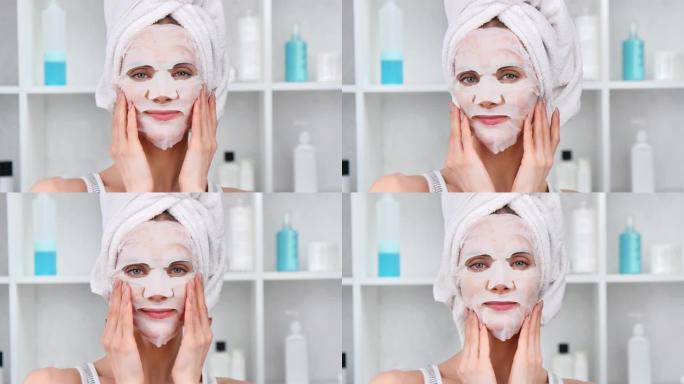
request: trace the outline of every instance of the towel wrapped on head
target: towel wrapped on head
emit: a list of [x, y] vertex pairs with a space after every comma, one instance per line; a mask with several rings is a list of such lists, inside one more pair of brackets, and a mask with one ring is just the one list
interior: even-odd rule
[[122, 241], [130, 231], [140, 224], [150, 220], [160, 214], [167, 212], [177, 220], [188, 232], [190, 236], [194, 263], [204, 279], [204, 293], [207, 306], [210, 310], [218, 301], [222, 285], [226, 261], [222, 252], [223, 214], [221, 194], [217, 193], [154, 193], [142, 194], [119, 193], [115, 194], [100, 194], [100, 200], [103, 224], [103, 230], [100, 254], [91, 273], [91, 291], [108, 299], [112, 289], [117, 259]]
[[565, 276], [569, 268], [569, 261], [563, 248], [562, 209], [558, 195], [549, 193], [532, 195], [512, 193], [479, 193], [475, 194], [442, 194], [442, 206], [445, 238], [441, 266], [433, 286], [433, 296], [436, 301], [445, 303], [450, 309], [462, 343], [464, 330], [464, 301], [455, 277], [459, 262], [460, 252], [463, 242], [472, 226], [479, 220], [503, 207], [508, 207], [525, 222], [531, 231], [535, 253], [535, 262], [540, 268], [539, 298], [544, 302], [542, 314], [542, 324], [549, 322], [560, 310], [565, 289]]

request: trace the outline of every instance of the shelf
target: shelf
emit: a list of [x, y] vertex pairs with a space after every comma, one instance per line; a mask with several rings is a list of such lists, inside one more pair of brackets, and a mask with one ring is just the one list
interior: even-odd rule
[[298, 83], [294, 82], [290, 83], [286, 82], [279, 82], [271, 84], [274, 91], [340, 91], [342, 87], [341, 83], [327, 82], [306, 82]]
[[566, 277], [566, 282], [571, 284], [573, 283], [577, 283], [581, 284], [586, 283], [597, 283], [601, 280], [599, 275], [591, 274], [568, 274]]
[[6, 94], [10, 95], [19, 93], [19, 87], [17, 86], [0, 86], [0, 95]]
[[667, 81], [647, 80], [642, 81], [611, 81], [609, 84], [609, 88], [613, 90], [645, 90], [668, 89], [684, 89], [684, 81]]
[[17, 277], [16, 280], [17, 284], [28, 285], [42, 285], [65, 284], [90, 284], [90, 276], [61, 276], [25, 276]]
[[257, 279], [257, 274], [253, 272], [225, 272], [223, 280], [224, 282], [233, 281], [239, 282], [240, 281], [253, 281]]
[[349, 277], [343, 277], [342, 280], [342, 285], [345, 286], [352, 286], [354, 282], [354, 279]]
[[391, 85], [369, 85], [362, 88], [362, 91], [368, 93], [441, 93], [448, 92], [446, 85], [441, 83], [439, 84], [413, 84]]
[[263, 277], [265, 281], [298, 281], [321, 280], [341, 280], [341, 272], [317, 272], [299, 271], [297, 272], [264, 272]]
[[65, 86], [31, 86], [25, 91], [29, 94], [94, 94], [95, 92], [96, 86], [82, 86], [69, 85]]
[[0, 276], [0, 285], [8, 284], [9, 282], [9, 277], [7, 276]]
[[355, 85], [348, 85], [346, 84], [342, 86], [342, 93], [345, 94], [352, 94], [356, 92], [357, 88]]
[[228, 85], [228, 92], [249, 92], [262, 91], [266, 88], [264, 84], [260, 82], [235, 82], [237, 83], [232, 83]]
[[435, 278], [433, 277], [373, 277], [371, 278], [364, 278], [358, 280], [359, 284], [363, 286], [432, 286], [434, 282]]
[[614, 274], [610, 274], [606, 276], [606, 281], [609, 283], [647, 283], [670, 282], [684, 282], [684, 274], [638, 274], [632, 275]]

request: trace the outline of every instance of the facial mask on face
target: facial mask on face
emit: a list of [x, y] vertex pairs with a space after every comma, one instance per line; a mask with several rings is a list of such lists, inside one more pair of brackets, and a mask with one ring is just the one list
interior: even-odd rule
[[137, 226], [127, 234], [120, 247], [115, 270], [112, 277], [127, 283], [131, 286], [134, 325], [143, 336], [157, 347], [161, 347], [178, 334], [184, 314], [184, 307], [186, 295], [185, 289], [187, 282], [194, 278], [196, 267], [193, 262], [190, 237], [187, 231], [181, 224], [171, 221], [147, 221]]
[[454, 61], [455, 81], [452, 88], [460, 108], [470, 120], [475, 136], [491, 153], [496, 154], [505, 150], [516, 142], [527, 114], [532, 112], [540, 94], [540, 86], [528, 55], [519, 39], [510, 30], [503, 28], [481, 28], [469, 32], [460, 43], [455, 54]]
[[[462, 245], [456, 275], [456, 283], [460, 290], [465, 307], [474, 310], [481, 321], [497, 339], [504, 341], [509, 339], [519, 331], [525, 318], [539, 300], [540, 270], [536, 265], [525, 265], [523, 257], [511, 257], [516, 254], [534, 255], [533, 237], [526, 223], [518, 216], [511, 214], [493, 214], [484, 217], [472, 226]], [[487, 255], [492, 258], [488, 266], [479, 265], [473, 257]], [[528, 256], [527, 260], [532, 264], [532, 259]]]
[[[202, 84], [196, 51], [190, 37], [184, 28], [171, 24], [147, 26], [133, 37], [123, 57], [121, 71], [118, 83], [128, 101], [133, 103], [137, 110], [137, 119], [139, 130], [147, 140], [164, 151], [182, 140], [190, 125], [192, 108], [195, 101], [199, 96]], [[146, 66], [147, 68], [135, 69]]]

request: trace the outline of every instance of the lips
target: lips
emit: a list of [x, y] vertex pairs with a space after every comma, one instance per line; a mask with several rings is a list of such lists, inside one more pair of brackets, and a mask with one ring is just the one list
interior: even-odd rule
[[482, 122], [483, 124], [488, 125], [496, 125], [501, 123], [509, 119], [509, 117], [504, 115], [477, 115], [473, 117], [474, 120], [478, 120]]
[[159, 320], [160, 319], [164, 319], [172, 316], [175, 315], [176, 311], [175, 309], [139, 309], [139, 311], [150, 318]]
[[483, 305], [495, 311], [506, 311], [514, 309], [518, 307], [520, 305], [516, 302], [506, 301], [491, 301], [483, 303]]
[[153, 110], [149, 110], [144, 112], [143, 113], [159, 121], [167, 121], [181, 116], [183, 114], [179, 111], [171, 111]]

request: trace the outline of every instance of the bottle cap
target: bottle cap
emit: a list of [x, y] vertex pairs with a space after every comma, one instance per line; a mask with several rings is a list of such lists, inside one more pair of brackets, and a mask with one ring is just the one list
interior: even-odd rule
[[4, 352], [0, 351], [0, 368], [4, 367], [3, 366], [3, 353]]
[[234, 152], [230, 151], [226, 151], [225, 153], [224, 151], [224, 161], [227, 162], [232, 162], [235, 160], [235, 156]]
[[293, 25], [292, 32], [292, 36], [295, 37], [299, 37], [300, 35], [300, 27], [298, 23], [294, 23]]
[[290, 327], [291, 333], [296, 334], [297, 334], [301, 333], [302, 329], [301, 323], [298, 321], [293, 321]]
[[569, 345], [566, 343], [560, 343], [559, 346], [559, 353], [562, 354], [568, 354], [569, 352]]
[[635, 38], [636, 38], [637, 34], [637, 26], [636, 22], [632, 22], [630, 25], [630, 37]]
[[565, 161], [572, 161], [572, 151], [570, 150], [564, 150], [561, 152], [562, 160]]
[[217, 341], [216, 344], [216, 351], [219, 352], [224, 352], [226, 349], [226, 342], [224, 341]]
[[349, 167], [349, 160], [347, 159], [343, 159], [342, 162], [342, 176], [349, 176], [350, 172]]
[[0, 161], [0, 177], [11, 177], [13, 174], [12, 166], [12, 162], [10, 161]]
[[637, 142], [643, 143], [647, 141], [648, 135], [647, 137], [647, 132], [644, 130], [640, 130], [637, 132], [636, 139], [637, 137]]
[[309, 144], [311, 140], [310, 135], [308, 131], [301, 131], [299, 137], [299, 143], [302, 144]]
[[645, 333], [643, 324], [639, 323], [636, 323], [633, 330], [634, 336], [643, 336], [644, 334]]

